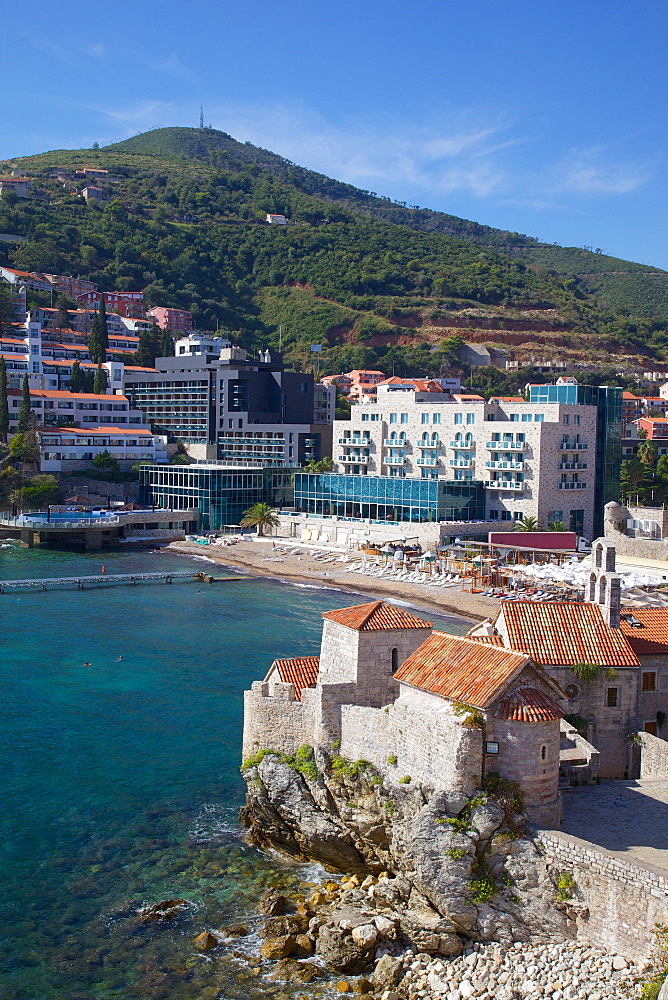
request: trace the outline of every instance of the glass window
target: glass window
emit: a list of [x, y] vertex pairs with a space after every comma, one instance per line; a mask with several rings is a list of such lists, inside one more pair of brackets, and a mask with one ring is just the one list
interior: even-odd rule
[[[462, 424], [463, 422], [463, 414], [460, 412], [456, 413], [455, 414], [454, 423], [457, 424]], [[435, 419], [434, 422], [436, 422]]]
[[529, 413], [523, 413], [522, 416], [522, 422], [530, 422], [533, 416]]
[[423, 425], [429, 423], [429, 414], [424, 412], [421, 416], [421, 422]]
[[519, 414], [515, 413], [514, 414], [510, 414], [510, 421], [513, 422], [519, 422]]
[[401, 413], [400, 417], [401, 419], [400, 420], [401, 424], [408, 424], [408, 413]]
[[580, 426], [580, 415], [576, 414], [573, 418], [573, 424], [576, 425]]
[[540, 413], [536, 413], [538, 414], [534, 414], [534, 421], [537, 422], [544, 422], [544, 414]]
[[522, 442], [521, 443], [525, 442], [525, 434], [523, 433], [518, 433], [515, 435], [517, 443], [518, 442]]
[[565, 414], [566, 415], [563, 415], [562, 421], [564, 425], [569, 425], [570, 420], [569, 419], [569, 415]]
[[363, 422], [368, 421], [369, 421], [369, 414], [365, 413], [363, 415], [362, 413], [361, 419]]
[[607, 690], [607, 699], [606, 701], [607, 707], [618, 707], [618, 693], [619, 689], [616, 687], [609, 687]]
[[376, 413], [375, 414], [371, 414], [371, 420], [372, 422], [377, 421], [379, 421], [380, 417], [380, 415]]
[[435, 425], [440, 425], [441, 421], [441, 414], [439, 413], [433, 413], [432, 419], [432, 423]]
[[390, 413], [389, 418], [389, 423], [392, 424], [396, 424], [397, 422], [397, 414], [395, 413]]
[[466, 418], [466, 423], [469, 425], [473, 425], [475, 422], [475, 414], [473, 413], [467, 413]]

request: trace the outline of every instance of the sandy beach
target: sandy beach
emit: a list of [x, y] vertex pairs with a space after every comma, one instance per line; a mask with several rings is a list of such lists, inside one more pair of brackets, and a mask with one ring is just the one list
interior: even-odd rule
[[[495, 616], [499, 605], [498, 600], [479, 594], [462, 593], [456, 586], [443, 592], [424, 585], [373, 579], [359, 574], [346, 572], [346, 565], [335, 561], [323, 565], [313, 555], [313, 549], [304, 548], [298, 556], [287, 551], [273, 548], [272, 543], [289, 546], [293, 539], [269, 538], [264, 540], [245, 541], [229, 546], [205, 546], [189, 542], [173, 542], [167, 547], [171, 551], [191, 555], [204, 556], [221, 565], [244, 571], [254, 576], [264, 576], [292, 583], [309, 583], [378, 599], [391, 598], [405, 602], [418, 609], [462, 617], [474, 622]], [[356, 553], [348, 553], [353, 559]]]

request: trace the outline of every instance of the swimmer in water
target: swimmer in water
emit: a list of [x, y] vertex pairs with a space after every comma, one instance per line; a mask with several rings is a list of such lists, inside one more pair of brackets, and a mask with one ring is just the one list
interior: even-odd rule
[[91, 663], [87, 661], [84, 663], [84, 667], [90, 667], [91, 665]]
[[119, 662], [123, 660], [123, 656], [121, 655], [117, 658], [117, 662]]

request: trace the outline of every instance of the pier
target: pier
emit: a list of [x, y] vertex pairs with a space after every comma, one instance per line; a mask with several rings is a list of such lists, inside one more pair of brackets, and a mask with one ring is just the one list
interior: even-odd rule
[[96, 586], [114, 584], [124, 584], [135, 585], [140, 582], [160, 582], [171, 585], [174, 581], [190, 581], [204, 583], [234, 582], [248, 578], [243, 576], [215, 577], [200, 571], [168, 571], [166, 572], [141, 572], [117, 574], [103, 574], [69, 577], [60, 577], [33, 579], [0, 580], [0, 595], [8, 590], [23, 589], [44, 591], [53, 587], [73, 587], [80, 590]]

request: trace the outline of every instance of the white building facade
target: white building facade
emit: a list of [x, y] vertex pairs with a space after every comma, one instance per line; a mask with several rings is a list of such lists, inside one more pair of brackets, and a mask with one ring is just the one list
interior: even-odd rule
[[483, 483], [486, 497], [486, 520], [517, 520], [529, 516], [536, 517], [541, 528], [557, 521], [591, 539], [593, 531], [597, 417], [596, 406], [474, 400], [453, 403], [448, 395], [379, 389], [377, 402], [352, 407], [350, 421], [334, 421], [334, 470], [341, 474]]

